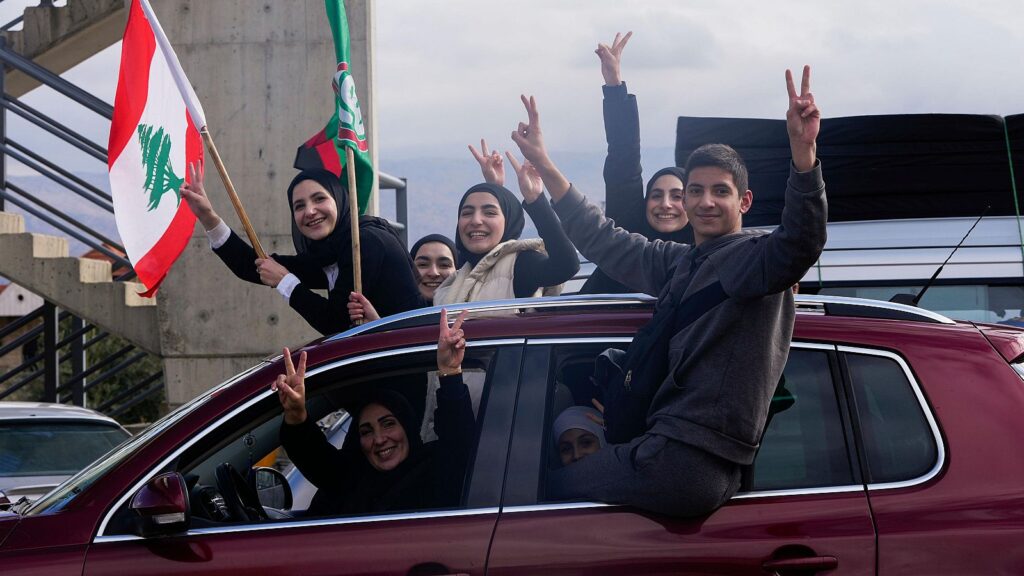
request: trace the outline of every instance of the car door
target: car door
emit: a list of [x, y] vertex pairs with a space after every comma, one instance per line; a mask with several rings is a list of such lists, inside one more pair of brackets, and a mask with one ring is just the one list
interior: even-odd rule
[[[274, 521], [229, 523], [197, 527], [195, 521], [186, 534], [145, 538], [122, 533], [116, 513], [108, 517], [88, 553], [84, 575], [114, 574], [123, 575], [233, 573], [262, 574], [483, 574], [488, 544], [495, 526], [522, 355], [522, 339], [469, 343], [464, 368], [478, 363], [483, 383], [477, 414], [479, 436], [474, 459], [471, 463], [461, 506], [451, 509], [340, 517], [290, 518]], [[326, 382], [388, 378], [406, 363], [428, 365], [435, 355], [432, 345], [377, 354], [367, 359], [342, 362], [318, 373]], [[243, 406], [210, 428], [213, 434], [238, 435], [236, 422], [252, 418]], [[279, 427], [279, 421], [270, 420], [241, 435], [242, 440], [260, 446], [264, 429]], [[190, 470], [201, 477], [203, 463]], [[307, 379], [307, 391], [314, 388], [312, 376]], [[223, 453], [237, 441], [233, 441], [218, 449]], [[180, 456], [170, 455], [179, 460], [187, 459], [188, 451]], [[262, 457], [259, 450], [250, 462]], [[260, 399], [249, 402], [258, 408]], [[467, 368], [467, 385], [472, 380]]]
[[[757, 459], [746, 476], [744, 489], [722, 508], [704, 518], [678, 519], [620, 506], [588, 502], [545, 502], [542, 495], [545, 469], [556, 464], [548, 455], [555, 442], [549, 431], [556, 402], [565, 402], [564, 381], [574, 377], [561, 367], [566, 358], [577, 358], [609, 346], [624, 348], [629, 339], [528, 341], [502, 508], [488, 563], [489, 576], [541, 572], [548, 574], [669, 574], [806, 574], [830, 570], [829, 574], [873, 574], [875, 569], [875, 536], [865, 493], [851, 442], [851, 428], [846, 412], [834, 346], [794, 342], [783, 383], [773, 402], [773, 413]], [[573, 404], [587, 403], [574, 388]], [[573, 369], [577, 380], [585, 366]]]

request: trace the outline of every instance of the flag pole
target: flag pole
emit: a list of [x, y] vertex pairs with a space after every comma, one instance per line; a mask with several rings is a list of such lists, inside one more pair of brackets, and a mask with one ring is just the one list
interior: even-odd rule
[[[353, 150], [346, 146], [346, 170], [348, 177], [348, 192], [351, 223], [353, 274], [353, 283], [354, 291], [362, 294], [361, 261], [359, 221], [359, 211]], [[362, 320], [355, 323], [362, 324]]]
[[253, 248], [261, 259], [267, 259], [266, 255], [232, 183], [207, 127], [204, 125], [200, 133], [218, 171], [234, 208], [240, 219], [247, 236]]

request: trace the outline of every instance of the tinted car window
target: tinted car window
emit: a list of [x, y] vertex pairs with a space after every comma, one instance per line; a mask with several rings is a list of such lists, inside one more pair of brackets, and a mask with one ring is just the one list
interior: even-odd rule
[[847, 354], [846, 359], [856, 403], [856, 409], [868, 465], [868, 474], [872, 483], [896, 482], [920, 477], [933, 467], [937, 457], [937, 448], [934, 437], [915, 393], [901, 365], [892, 358], [860, 354]]
[[854, 482], [827, 352], [819, 350], [804, 350], [793, 348], [790, 353], [783, 377], [771, 403], [768, 424], [753, 468], [750, 490], [773, 490], [848, 485]]
[[113, 426], [74, 422], [24, 422], [0, 424], [0, 476], [33, 476], [73, 474], [121, 443], [129, 436], [126, 432]]

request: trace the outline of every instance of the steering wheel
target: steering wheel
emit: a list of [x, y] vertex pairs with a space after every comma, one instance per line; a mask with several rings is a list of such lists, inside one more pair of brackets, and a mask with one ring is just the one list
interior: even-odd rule
[[217, 466], [215, 470], [216, 484], [224, 500], [225, 505], [233, 520], [240, 521], [250, 521], [267, 520], [268, 516], [262, 506], [254, 489], [247, 483], [236, 469], [229, 463], [225, 462]]

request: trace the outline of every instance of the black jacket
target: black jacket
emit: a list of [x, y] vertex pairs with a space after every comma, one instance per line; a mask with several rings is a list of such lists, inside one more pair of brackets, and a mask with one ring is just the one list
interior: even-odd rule
[[[334, 448], [310, 418], [300, 425], [293, 426], [282, 423], [281, 441], [289, 457], [308, 480], [319, 488], [310, 507], [311, 514], [350, 514], [451, 507], [459, 505], [467, 466], [475, 443], [475, 424], [469, 392], [460, 375], [440, 378], [434, 422], [437, 440], [424, 444], [410, 454], [397, 471], [399, 475], [377, 472], [367, 465], [361, 452]], [[358, 426], [354, 422], [348, 433], [358, 435]], [[405, 433], [419, 434], [418, 428]]]
[[[363, 216], [360, 220], [360, 247], [363, 293], [372, 303], [381, 317], [417, 308], [423, 305], [414, 277], [410, 258], [395, 234], [379, 223], [377, 218]], [[354, 289], [351, 266], [340, 269], [334, 288], [329, 291], [326, 299], [313, 289], [328, 289], [328, 281], [323, 269], [297, 256], [273, 254], [273, 258], [295, 275], [301, 282], [292, 292], [289, 303], [313, 328], [325, 335], [335, 334], [350, 328], [347, 305], [349, 294]], [[249, 282], [260, 283], [260, 278], [253, 262], [258, 258], [254, 249], [233, 232], [228, 240], [214, 251], [236, 276]]]

